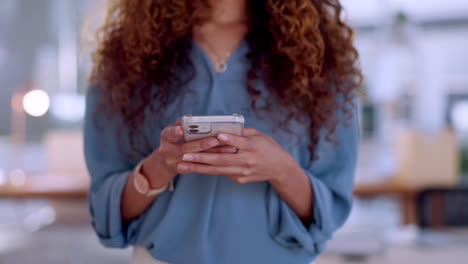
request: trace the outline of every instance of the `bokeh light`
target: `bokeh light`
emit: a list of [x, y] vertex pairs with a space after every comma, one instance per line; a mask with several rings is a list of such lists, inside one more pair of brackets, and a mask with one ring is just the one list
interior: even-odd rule
[[463, 103], [458, 103], [454, 108], [452, 112], [452, 117], [455, 128], [460, 131], [467, 132], [468, 132], [468, 102], [461, 102]]
[[45, 91], [41, 90], [32, 90], [25, 94], [23, 98], [23, 107], [26, 113], [32, 116], [37, 117], [44, 116], [42, 115], [46, 114], [49, 109], [50, 105], [50, 100], [48, 95]]
[[16, 187], [20, 187], [26, 184], [26, 176], [23, 170], [19, 169], [15, 169], [11, 171], [9, 177], [10, 184]]
[[7, 180], [6, 174], [4, 170], [0, 168], [0, 186], [6, 184]]
[[53, 207], [49, 206], [45, 206], [37, 211], [30, 214], [23, 220], [23, 224], [26, 229], [30, 232], [35, 232], [41, 229], [42, 228], [52, 224], [56, 219], [56, 213]]
[[85, 109], [85, 100], [84, 96], [68, 93], [70, 94], [58, 94], [53, 96], [51, 101], [51, 105], [50, 112], [53, 117], [60, 121], [65, 122], [77, 122], [81, 121], [84, 117]]

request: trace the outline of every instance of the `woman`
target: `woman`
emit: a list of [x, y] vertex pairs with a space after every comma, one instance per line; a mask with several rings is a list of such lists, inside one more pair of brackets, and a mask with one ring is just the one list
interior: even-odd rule
[[[357, 53], [352, 44], [352, 31], [340, 18], [342, 8], [338, 0], [177, 0], [118, 0], [112, 2], [107, 20], [99, 35], [100, 45], [94, 54], [94, 68], [87, 100], [85, 132], [85, 154], [92, 180], [90, 190], [90, 208], [95, 230], [103, 244], [110, 247], [135, 246], [133, 263], [189, 263], [193, 264], [230, 263], [311, 263], [324, 248], [331, 236], [345, 221], [351, 209], [351, 197], [358, 141], [358, 130], [354, 99], [362, 77], [356, 66]], [[244, 114], [247, 126], [242, 136], [224, 134], [188, 143], [181, 142], [183, 131], [177, 118], [188, 113], [196, 115]]]

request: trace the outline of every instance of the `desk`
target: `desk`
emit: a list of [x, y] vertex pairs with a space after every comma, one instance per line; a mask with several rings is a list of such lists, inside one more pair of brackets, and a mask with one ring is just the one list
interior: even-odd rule
[[365, 198], [370, 198], [382, 195], [389, 195], [396, 196], [399, 200], [403, 216], [402, 223], [406, 225], [409, 224], [417, 224], [417, 196], [421, 189], [401, 185], [390, 182], [383, 182], [385, 183], [373, 184], [360, 184], [356, 186], [355, 185], [354, 194], [356, 197]]
[[[20, 186], [13, 186], [10, 184], [4, 185], [0, 185], [0, 196], [6, 197], [11, 196], [23, 196], [27, 197], [46, 196], [44, 197], [53, 196], [86, 196], [89, 185], [89, 176], [87, 175], [47, 173], [28, 173], [26, 176], [25, 184]], [[411, 196], [415, 195], [418, 191], [417, 189], [400, 186], [390, 183], [383, 183], [379, 184], [360, 184], [354, 187], [354, 195], [364, 198], [371, 197], [378, 195], [388, 195]]]
[[[89, 183], [89, 177], [86, 175], [75, 175], [67, 174], [47, 173], [39, 174], [35, 174], [27, 174], [25, 184], [17, 187], [10, 185], [0, 186], [0, 197], [29, 198], [43, 197], [48, 198], [87, 198]], [[381, 195], [392, 195], [396, 196], [400, 199], [401, 207], [403, 211], [403, 217], [402, 222], [405, 224], [416, 224], [417, 220], [416, 215], [417, 206], [416, 199], [419, 190], [390, 183], [383, 183], [379, 184], [362, 184], [355, 186], [354, 195], [361, 198], [369, 198]]]
[[32, 173], [26, 175], [25, 183], [19, 186], [14, 186], [10, 184], [4, 185], [0, 185], [0, 197], [17, 198], [86, 198], [89, 186], [89, 179], [87, 175], [77, 175], [67, 174], [47, 173], [47, 174]]

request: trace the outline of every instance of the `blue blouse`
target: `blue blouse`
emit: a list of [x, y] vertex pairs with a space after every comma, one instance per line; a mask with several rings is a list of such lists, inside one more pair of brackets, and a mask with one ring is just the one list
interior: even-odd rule
[[[345, 123], [343, 115], [335, 133], [338, 144], [327, 142], [323, 134], [316, 149], [319, 158], [311, 163], [308, 145], [307, 127], [295, 121], [288, 126], [294, 133], [288, 132], [283, 128], [278, 128], [274, 117], [253, 110], [250, 103], [251, 98], [246, 88], [246, 72], [250, 66], [246, 57], [249, 47], [245, 40], [229, 59], [227, 72], [217, 74], [207, 54], [194, 42], [191, 54], [196, 73], [194, 78], [182, 88], [184, 96], [177, 98], [163, 114], [151, 116], [149, 120], [158, 120], [164, 126], [172, 123], [183, 114], [210, 115], [240, 113], [245, 116], [246, 124], [270, 135], [297, 160], [309, 177], [314, 193], [314, 218], [310, 225], [305, 225], [268, 182], [239, 184], [222, 175], [208, 175], [193, 173], [176, 176], [174, 192], [168, 190], [161, 194], [143, 214], [129, 223], [123, 223], [120, 210], [122, 193], [129, 174], [139, 161], [130, 159], [120, 150], [129, 148], [127, 141], [116, 142], [118, 122], [110, 120], [100, 112], [95, 111], [99, 95], [97, 89], [91, 87], [88, 92], [85, 125], [85, 156], [91, 179], [89, 199], [93, 227], [103, 245], [110, 247], [122, 248], [132, 245], [144, 246], [154, 258], [165, 262], [181, 264], [256, 264], [260, 263], [279, 264], [310, 263], [323, 251], [326, 243], [337, 229], [343, 225], [351, 210], [353, 182], [356, 164], [359, 135], [356, 108], [353, 118]], [[159, 145], [159, 128], [143, 130], [152, 138], [153, 149]], [[262, 93], [260, 105], [269, 93], [260, 79], [255, 85]], [[284, 117], [285, 113], [279, 106], [272, 110]]]

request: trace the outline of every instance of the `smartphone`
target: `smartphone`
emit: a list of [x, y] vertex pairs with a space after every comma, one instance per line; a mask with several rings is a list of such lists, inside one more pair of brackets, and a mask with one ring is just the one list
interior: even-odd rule
[[227, 133], [242, 136], [244, 127], [244, 117], [240, 114], [235, 113], [231, 115], [215, 115], [197, 116], [187, 115], [183, 116], [182, 121], [182, 125], [184, 132], [184, 139], [186, 142], [205, 138], [210, 137], [216, 137], [220, 133]]

